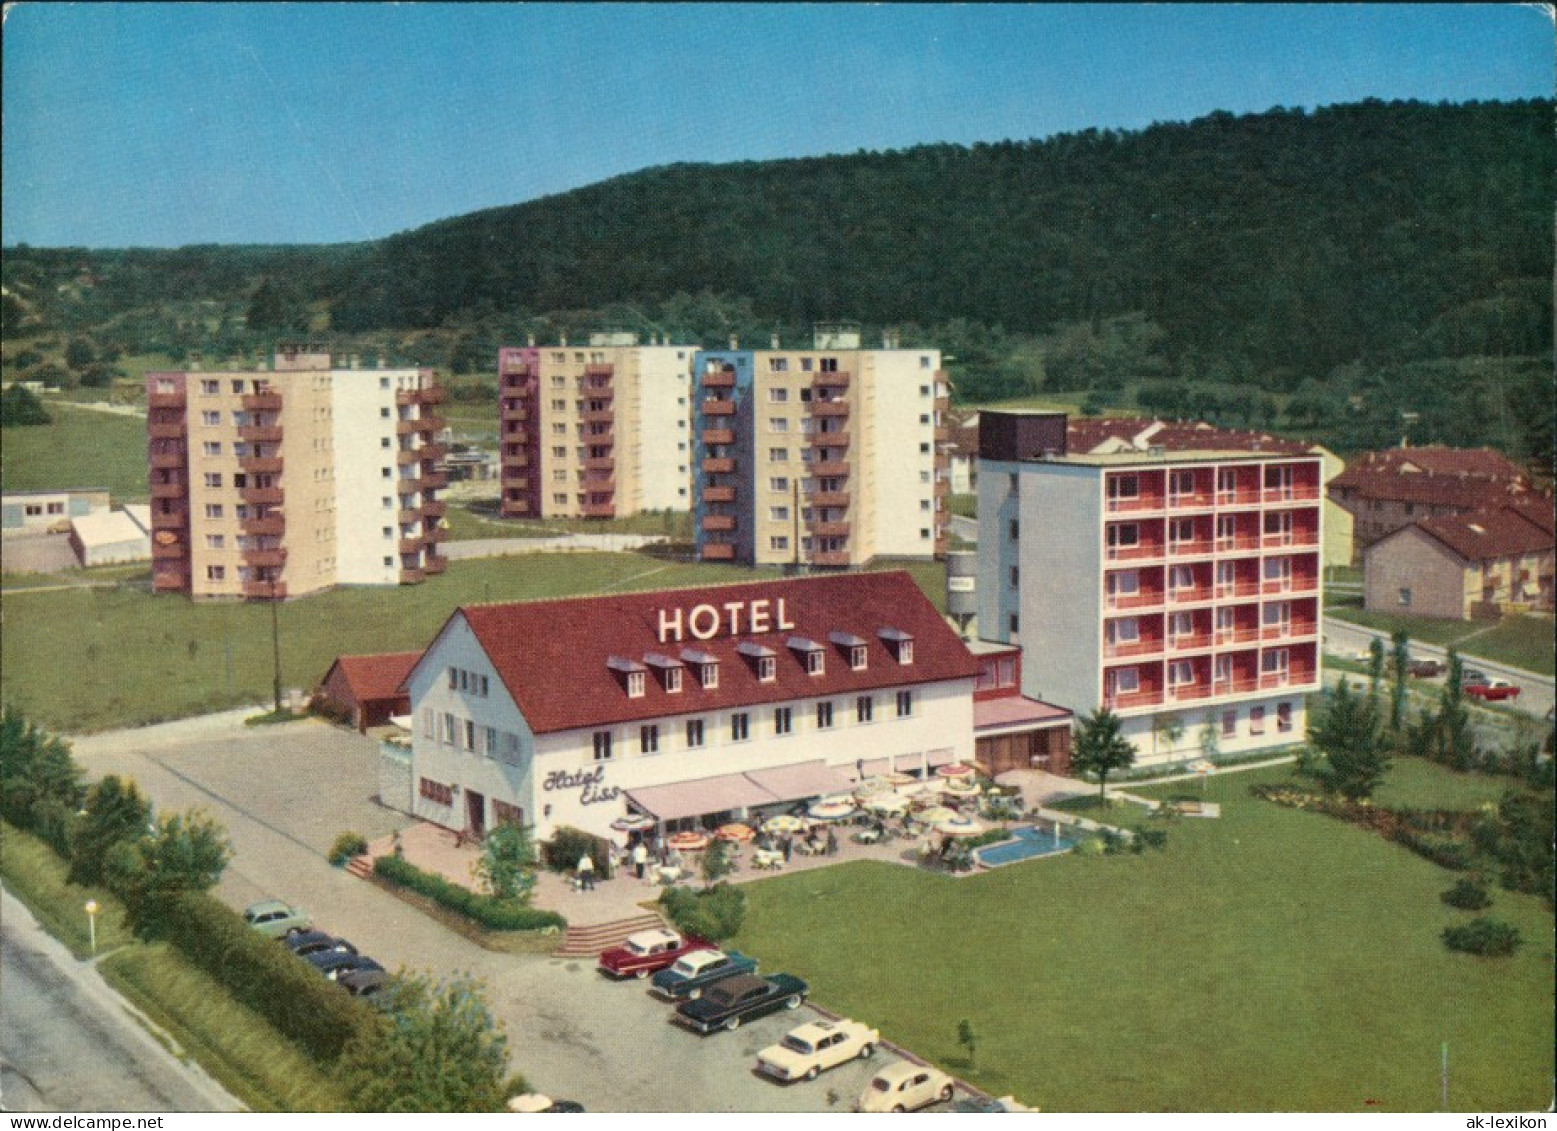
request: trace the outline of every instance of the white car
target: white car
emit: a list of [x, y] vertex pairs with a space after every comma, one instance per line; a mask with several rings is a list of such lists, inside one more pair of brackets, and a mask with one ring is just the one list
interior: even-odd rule
[[823, 1071], [856, 1058], [867, 1059], [872, 1056], [880, 1040], [879, 1032], [856, 1021], [841, 1019], [837, 1021], [817, 1021], [802, 1025], [791, 1031], [778, 1043], [762, 1050], [758, 1055], [757, 1071], [780, 1081], [789, 1082], [801, 1079], [813, 1080]]
[[948, 1075], [932, 1067], [901, 1061], [883, 1069], [875, 1075], [866, 1087], [857, 1104], [858, 1111], [872, 1113], [914, 1111], [937, 1102], [948, 1102], [954, 1094], [954, 1084]]

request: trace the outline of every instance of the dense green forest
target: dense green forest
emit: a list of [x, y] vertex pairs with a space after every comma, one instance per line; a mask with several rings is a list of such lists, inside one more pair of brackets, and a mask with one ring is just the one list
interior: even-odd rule
[[15, 343], [33, 334], [86, 334], [101, 351], [244, 353], [285, 332], [384, 342], [401, 357], [465, 372], [490, 370], [499, 342], [610, 327], [714, 343], [733, 333], [764, 342], [773, 331], [799, 341], [814, 320], [844, 318], [899, 329], [905, 344], [936, 344], [957, 358], [951, 369], [962, 400], [1079, 392], [1092, 402], [1302, 431], [1347, 450], [1398, 440], [1404, 414], [1415, 414], [1412, 439], [1492, 444], [1545, 459], [1551, 455], [1554, 143], [1552, 102], [1441, 104], [1368, 102], [1309, 111], [1283, 109], [1126, 131], [1088, 131], [1035, 140], [763, 162], [658, 167], [536, 201], [453, 218], [371, 243], [329, 247], [196, 247], [164, 252], [10, 248], [3, 255], [8, 372]]

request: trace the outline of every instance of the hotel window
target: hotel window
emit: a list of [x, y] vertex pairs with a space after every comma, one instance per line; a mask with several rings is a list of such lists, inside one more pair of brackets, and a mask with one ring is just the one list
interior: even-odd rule
[[749, 731], [750, 719], [749, 714], [742, 712], [733, 714], [730, 719], [731, 737], [731, 742], [743, 742], [749, 738]]
[[860, 671], [867, 669], [868, 659], [868, 651], [866, 645], [852, 645], [849, 651], [851, 670]]
[[1173, 638], [1186, 637], [1193, 635], [1194, 627], [1192, 614], [1185, 612], [1176, 612], [1169, 615], [1168, 630], [1169, 636]]
[[757, 659], [757, 669], [759, 682], [773, 682], [776, 677], [776, 659], [772, 656], [762, 656]]
[[896, 713], [899, 718], [911, 717], [913, 713], [913, 690], [903, 690], [896, 693]]
[[462, 748], [468, 752], [476, 752], [476, 727], [473, 721], [464, 720], [462, 730]]
[[1265, 707], [1254, 707], [1250, 709], [1249, 722], [1250, 735], [1262, 735], [1264, 731]]
[[447, 806], [453, 804], [453, 787], [433, 781], [424, 777], [420, 779], [419, 792], [422, 798]]
[[1262, 615], [1263, 623], [1266, 628], [1279, 629], [1284, 633], [1290, 631], [1291, 609], [1291, 602], [1283, 601], [1268, 602], [1263, 606]]
[[422, 719], [423, 725], [422, 730], [423, 736], [432, 739], [436, 739], [437, 729], [437, 716], [435, 712], [429, 709], [422, 710]]
[[772, 506], [770, 509], [770, 520], [777, 522], [787, 522], [790, 518], [790, 508], [786, 506]]
[[1261, 670], [1263, 675], [1274, 676], [1283, 681], [1289, 676], [1289, 651], [1285, 648], [1276, 648], [1268, 650], [1261, 655]]
[[451, 666], [448, 670], [448, 690], [458, 690], [460, 682], [459, 676], [460, 674], [459, 669]]
[[789, 490], [789, 480], [785, 477], [771, 477], [769, 483], [769, 489], [776, 492], [785, 492]]
[[220, 421], [221, 415], [219, 411], [202, 411], [202, 424], [209, 426], [215, 426], [220, 425]]
[[1170, 520], [1168, 526], [1168, 537], [1171, 545], [1194, 542], [1194, 520], [1189, 518], [1176, 518]]
[[208, 519], [219, 519], [223, 518], [224, 512], [223, 504], [205, 504], [205, 517]]
[[207, 567], [206, 575], [208, 580], [215, 581], [220, 581], [225, 580], [226, 575], [224, 566], [218, 565], [211, 565]]
[[818, 729], [830, 729], [833, 725], [833, 703], [829, 701], [821, 701], [816, 704], [816, 725]]
[[641, 671], [627, 672], [627, 693], [630, 698], [642, 697], [645, 693], [645, 673]]
[[775, 433], [788, 433], [788, 421], [785, 417], [769, 418], [769, 431]]
[[1234, 710], [1223, 711], [1221, 718], [1221, 733], [1223, 738], [1231, 738], [1236, 737], [1237, 731], [1238, 712]]
[[775, 551], [785, 551], [789, 549], [789, 538], [786, 536], [770, 536], [770, 550]]
[[206, 441], [203, 446], [203, 452], [205, 456], [220, 456], [222, 453], [222, 444], [218, 441]]
[[788, 400], [788, 390], [783, 388], [769, 388], [769, 400], [773, 403], [786, 403]]
[[820, 372], [838, 372], [838, 362], [836, 357], [825, 357], [820, 359]]
[[771, 448], [769, 451], [769, 458], [770, 462], [786, 462], [789, 457], [787, 448]]
[[207, 488], [221, 488], [222, 484], [222, 477], [220, 473], [205, 473], [204, 478], [204, 483]]
[[1170, 592], [1192, 589], [1194, 585], [1194, 573], [1192, 567], [1185, 565], [1176, 565], [1170, 568], [1168, 585]]
[[1272, 583], [1283, 589], [1289, 588], [1291, 584], [1292, 572], [1292, 564], [1290, 558], [1267, 558], [1264, 563], [1264, 578], [1267, 583]]
[[699, 678], [701, 686], [705, 689], [717, 689], [719, 685], [719, 666], [717, 662], [706, 662], [698, 665], [699, 669]]
[[1139, 572], [1135, 570], [1123, 570], [1107, 574], [1106, 591], [1110, 599], [1135, 595], [1139, 590]]
[[811, 372], [813, 369], [813, 358], [806, 357], [801, 359], [800, 366], [802, 372]]
[[219, 392], [219, 381], [208, 379], [200, 382], [201, 393], [204, 395], [217, 395]]
[[456, 738], [456, 719], [451, 713], [444, 712], [442, 716], [441, 742], [446, 745], [454, 745]]
[[208, 549], [217, 550], [225, 548], [225, 536], [220, 534], [210, 534], [206, 536], [206, 545]]
[[1009, 567], [1008, 576], [1008, 581], [1009, 587], [1014, 589], [1019, 587], [1019, 567], [1014, 565]]
[[1139, 626], [1138, 619], [1133, 617], [1107, 621], [1105, 632], [1106, 643], [1110, 646], [1131, 645], [1139, 642]]
[[1008, 634], [1015, 637], [1019, 632], [1019, 616], [1016, 614], [1010, 614], [1008, 618]]
[[769, 369], [773, 372], [788, 372], [788, 359], [780, 357], [770, 358]]
[[679, 667], [666, 667], [664, 673], [665, 691], [670, 694], [679, 693], [682, 689], [682, 683], [683, 669]]
[[1133, 523], [1111, 524], [1107, 529], [1107, 540], [1108, 552], [1110, 557], [1116, 556], [1139, 545], [1140, 540], [1138, 524]]
[[806, 670], [809, 675], [824, 675], [824, 652], [818, 648], [804, 651], [804, 662]]
[[1125, 668], [1109, 674], [1113, 680], [1115, 692], [1119, 694], [1133, 694], [1139, 690], [1139, 672], [1134, 668]]
[[1180, 661], [1173, 661], [1168, 664], [1168, 682], [1170, 686], [1190, 685], [1196, 682], [1192, 662], [1185, 660]]
[[1277, 731], [1283, 733], [1291, 732], [1293, 728], [1293, 713], [1291, 703], [1282, 702], [1277, 704]]
[[1133, 500], [1139, 498], [1139, 481], [1137, 475], [1115, 475], [1108, 480], [1108, 496], [1111, 504], [1126, 500]]
[[1008, 536], [1010, 540], [1015, 541], [1019, 540], [1019, 520], [1011, 519], [1008, 525]]
[[482, 753], [488, 757], [496, 757], [499, 750], [497, 729], [489, 726], [483, 728], [483, 744]]
[[787, 706], [774, 708], [773, 721], [775, 735], [784, 736], [792, 733], [793, 716], [792, 708]]
[[652, 755], [658, 753], [659, 735], [659, 726], [654, 724], [640, 726], [640, 753], [644, 755]]
[[704, 744], [704, 721], [700, 719], [687, 720], [685, 728], [687, 748], [701, 748]]
[[859, 696], [856, 700], [856, 722], [862, 724], [871, 722], [873, 718], [873, 696]]
[[610, 760], [612, 756], [612, 733], [608, 731], [595, 731], [592, 736], [593, 744], [593, 757], [596, 762]]

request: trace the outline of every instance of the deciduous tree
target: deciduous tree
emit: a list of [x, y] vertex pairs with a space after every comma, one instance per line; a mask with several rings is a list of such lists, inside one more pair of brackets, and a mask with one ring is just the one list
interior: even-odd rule
[[1072, 766], [1079, 771], [1097, 775], [1100, 785], [1100, 800], [1106, 800], [1106, 781], [1109, 773], [1127, 768], [1135, 762], [1135, 746], [1121, 735], [1120, 719], [1105, 707], [1089, 715], [1082, 717], [1079, 721], [1072, 752]]

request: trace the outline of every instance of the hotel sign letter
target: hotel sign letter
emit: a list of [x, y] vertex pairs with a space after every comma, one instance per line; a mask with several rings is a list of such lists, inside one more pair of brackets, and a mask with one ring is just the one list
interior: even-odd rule
[[796, 625], [787, 615], [786, 598], [727, 602], [720, 605], [699, 604], [687, 609], [659, 609], [658, 614], [658, 639], [661, 644], [682, 642], [685, 634], [698, 641], [708, 640], [721, 635], [730, 636], [792, 630]]

